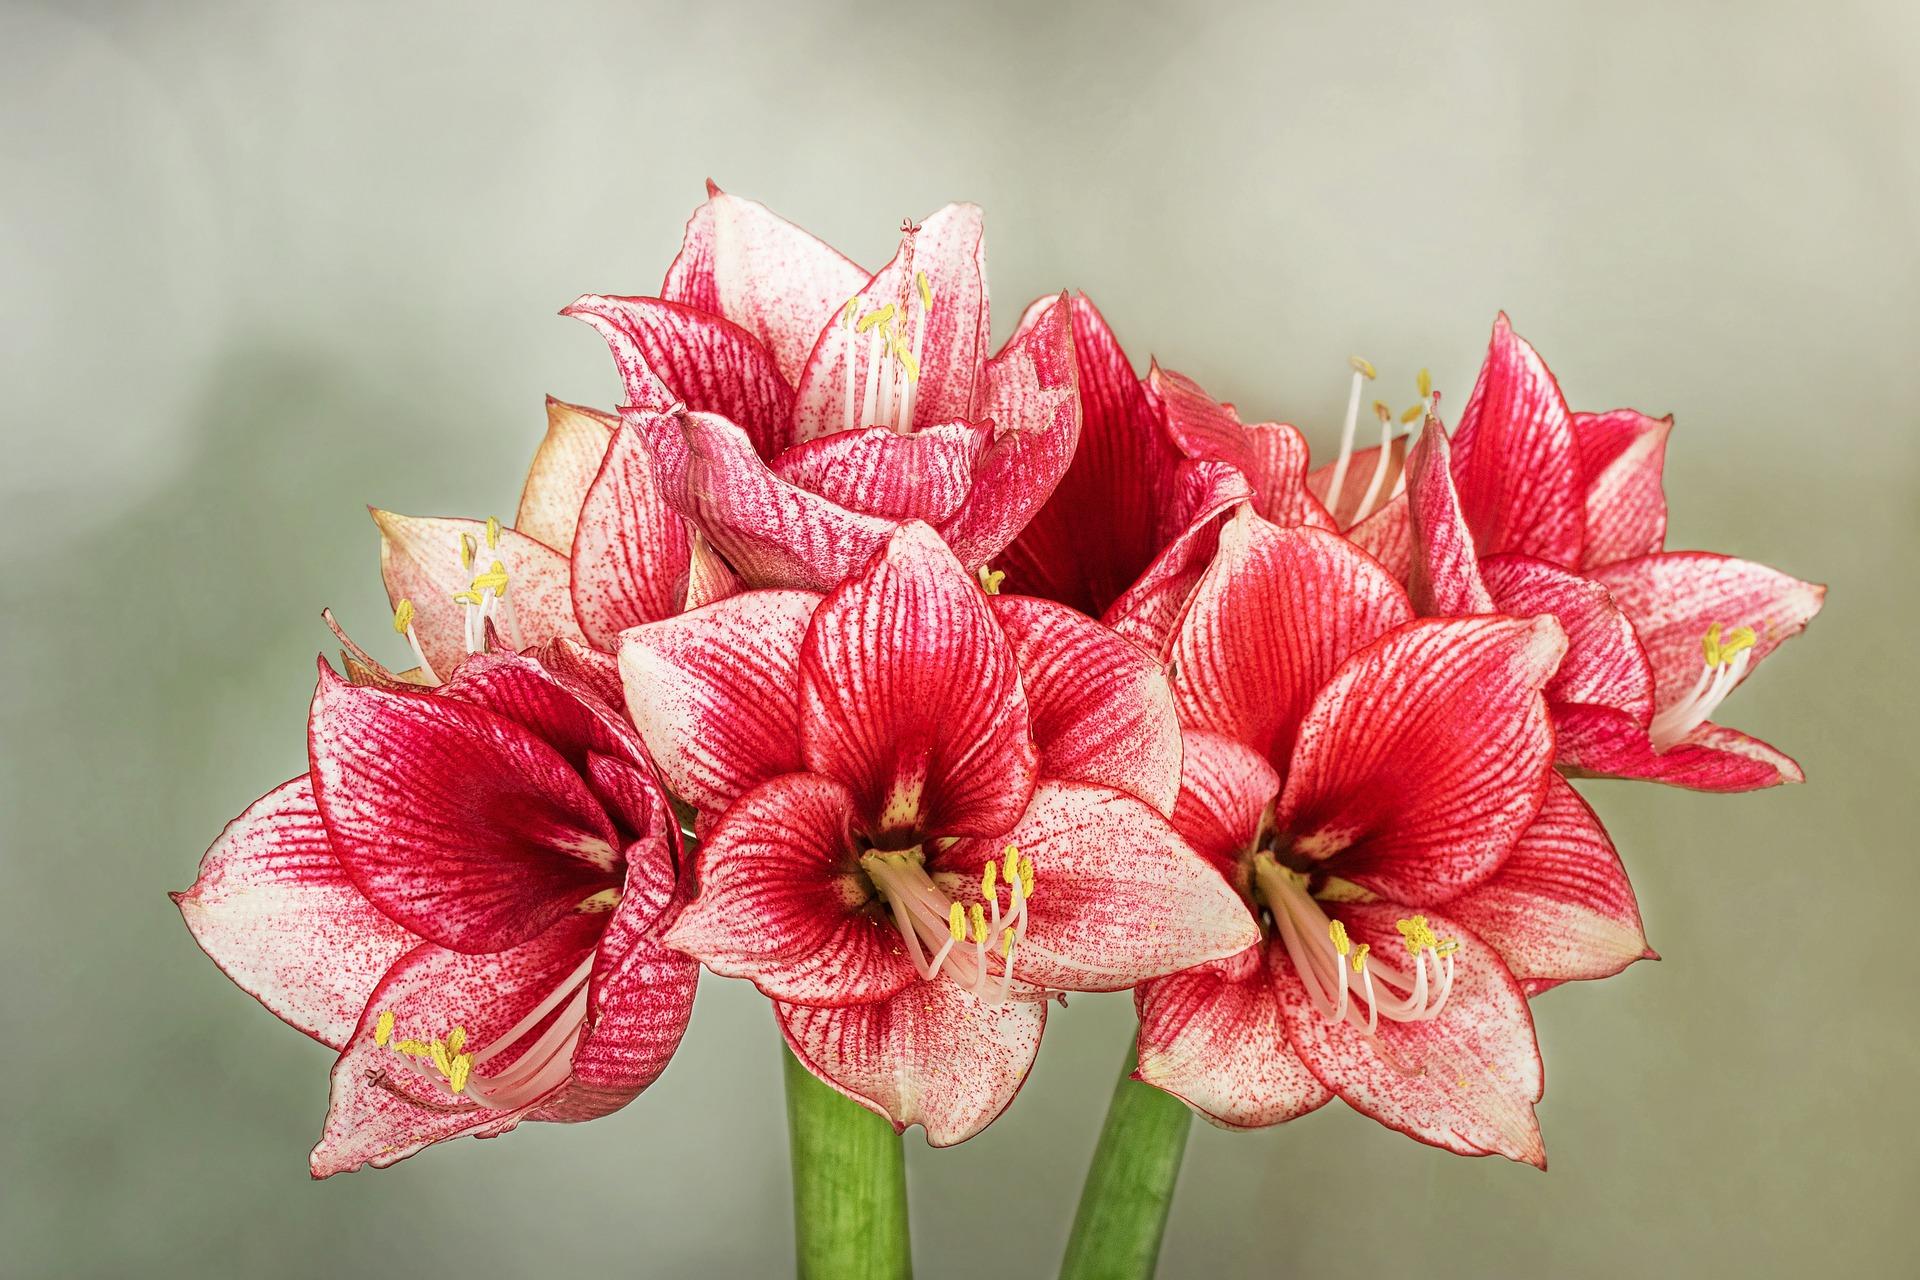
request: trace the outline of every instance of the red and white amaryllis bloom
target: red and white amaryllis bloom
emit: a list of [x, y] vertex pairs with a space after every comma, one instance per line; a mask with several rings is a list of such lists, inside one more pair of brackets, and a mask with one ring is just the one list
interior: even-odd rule
[[1562, 980], [1605, 976], [1648, 954], [1631, 889], [1599, 822], [1551, 767], [1553, 740], [1543, 696], [1567, 644], [1552, 617], [1415, 619], [1406, 594], [1375, 561], [1325, 529], [1275, 527], [1244, 508], [1221, 532], [1219, 554], [1195, 590], [1167, 644], [1186, 747], [1174, 824], [1234, 888], [1264, 937], [1240, 955], [1140, 985], [1139, 1078], [1174, 1093], [1225, 1127], [1271, 1126], [1339, 1097], [1388, 1126], [1450, 1151], [1545, 1163], [1533, 1110], [1544, 1084], [1526, 996]]
[[[548, 398], [548, 428], [529, 471], [512, 527], [493, 519], [425, 518], [372, 509], [382, 536], [382, 574], [394, 612], [395, 629], [411, 647], [416, 664], [401, 676], [410, 683], [436, 685], [468, 655], [482, 650], [489, 625], [512, 649], [525, 650], [565, 638], [610, 656], [621, 630], [709, 602], [739, 588], [729, 569], [661, 498], [639, 436], [611, 415]], [[348, 661], [358, 665], [372, 661], [350, 645]], [[613, 681], [612, 663], [588, 656]]]
[[1571, 414], [1545, 362], [1502, 318], [1497, 322], [1489, 355], [1452, 439], [1432, 420], [1408, 461], [1407, 583], [1417, 610], [1427, 615], [1555, 613], [1569, 634], [1570, 652], [1546, 694], [1553, 705], [1560, 763], [1572, 773], [1647, 779], [1708, 791], [1740, 791], [1803, 779], [1798, 765], [1769, 745], [1711, 720], [1723, 702], [1778, 645], [1800, 632], [1821, 607], [1825, 589], [1755, 563], [1712, 553], [1662, 551], [1667, 517], [1659, 473], [1670, 423], [1626, 410], [1602, 414]]
[[198, 943], [234, 981], [282, 1019], [339, 1052], [325, 1131], [310, 1160], [314, 1176], [394, 1163], [439, 1140], [502, 1134], [523, 1120], [585, 1121], [624, 1106], [660, 1074], [688, 1023], [698, 966], [659, 940], [678, 903], [678, 828], [641, 742], [623, 716], [584, 686], [526, 656], [486, 652], [448, 668], [446, 684], [433, 691], [345, 682], [323, 663], [309, 723], [310, 771], [269, 793], [229, 825], [204, 858], [196, 884], [174, 897]]
[[623, 376], [628, 404], [623, 414], [650, 454], [658, 490], [751, 585], [828, 589], [865, 563], [906, 520], [934, 526], [971, 571], [998, 555], [1047, 499], [1072, 459], [1081, 421], [1068, 308], [1044, 300], [1000, 353], [990, 356], [982, 213], [975, 205], [949, 204], [920, 223], [905, 224], [896, 256], [871, 273], [759, 205], [710, 187], [657, 297], [584, 296], [565, 310], [603, 333]]
[[626, 633], [620, 656], [631, 713], [672, 791], [699, 811], [699, 892], [667, 938], [723, 975], [747, 978], [772, 999], [788, 1046], [817, 1077], [901, 1127], [919, 1122], [935, 1146], [961, 1142], [1008, 1106], [1035, 1058], [1051, 993], [1112, 990], [1244, 949], [1258, 933], [1230, 889], [1177, 835], [1167, 819], [1179, 787], [1180, 733], [1164, 672], [1147, 653], [1089, 619], [1052, 601], [987, 594], [928, 525], [909, 522], [860, 572], [825, 597], [794, 589], [753, 591]]

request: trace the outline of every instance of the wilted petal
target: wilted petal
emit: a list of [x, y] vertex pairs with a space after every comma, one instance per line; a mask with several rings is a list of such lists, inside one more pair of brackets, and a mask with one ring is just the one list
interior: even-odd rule
[[794, 395], [768, 352], [750, 333], [720, 316], [656, 298], [584, 295], [561, 313], [586, 321], [605, 337], [627, 380], [629, 402], [646, 410], [668, 409], [644, 374], [651, 373], [671, 398], [693, 410], [721, 415], [745, 430], [760, 457], [769, 459], [789, 444]]
[[[568, 559], [553, 548], [517, 532], [472, 519], [411, 517], [377, 509], [370, 510], [382, 536], [382, 573], [389, 598], [396, 610], [404, 599], [414, 604], [413, 625], [427, 660], [443, 679], [466, 654], [466, 606], [453, 600], [497, 559], [508, 576], [507, 595], [490, 611], [506, 643], [523, 650], [559, 637], [583, 639], [571, 605]], [[470, 539], [475, 554], [471, 565], [462, 557], [463, 538]]]
[[814, 775], [793, 774], [771, 780], [743, 796], [712, 829], [699, 854], [699, 894], [673, 924], [666, 940], [724, 976], [747, 978], [772, 998], [825, 1006], [882, 1001], [920, 979], [894, 925], [860, 866], [854, 844], [852, 798], [842, 785]]
[[381, 913], [352, 884], [334, 854], [313, 799], [309, 778], [304, 774], [267, 794], [230, 823], [206, 853], [192, 888], [172, 895], [197, 943], [227, 976], [285, 1022], [337, 1050], [343, 1048], [379, 979], [396, 958], [419, 940]]
[[619, 837], [581, 778], [553, 748], [511, 719], [452, 698], [347, 684], [324, 666], [308, 726], [314, 793], [338, 858], [354, 882], [383, 912], [421, 937], [462, 952], [496, 950], [517, 945], [564, 917], [582, 900], [613, 885]]
[[581, 504], [600, 468], [618, 418], [593, 409], [568, 404], [548, 396], [546, 403], [548, 427], [525, 481], [513, 525], [516, 530], [565, 554], [570, 553]]
[[1264, 961], [1264, 944], [1256, 944], [1235, 956], [1141, 983], [1134, 992], [1139, 1023], [1137, 1079], [1177, 1096], [1217, 1126], [1240, 1129], [1265, 1127], [1309, 1113], [1329, 1100], [1333, 1094], [1314, 1077], [1290, 1046], [1280, 1025], [1277, 1000]]
[[1009, 844], [1034, 865], [1035, 890], [1026, 903], [1027, 925], [1013, 962], [1018, 980], [1047, 988], [1082, 991], [1122, 990], [1144, 979], [1236, 953], [1256, 941], [1259, 931], [1241, 899], [1220, 875], [1179, 836], [1165, 818], [1130, 795], [1084, 784], [1044, 781], [1035, 789], [1031, 805], [1015, 827], [998, 838], [962, 840], [929, 859], [929, 870], [955, 899], [978, 898], [985, 862], [1002, 858]]
[[950, 981], [917, 982], [885, 1002], [837, 1009], [775, 1003], [787, 1044], [805, 1067], [842, 1094], [889, 1119], [898, 1131], [916, 1123], [923, 1125], [930, 1146], [950, 1146], [975, 1135], [1006, 1109], [1023, 1083], [1037, 1053], [1046, 1017], [1045, 1001], [1030, 996], [991, 1006]]
[[1668, 509], [1661, 483], [1665, 449], [1673, 423], [1671, 416], [1657, 419], [1626, 408], [1599, 414], [1572, 414], [1573, 433], [1578, 447], [1585, 502], [1585, 539], [1580, 564], [1588, 568], [1658, 552], [1664, 543]]
[[801, 655], [801, 733], [806, 767], [847, 784], [869, 833], [994, 834], [1007, 830], [1025, 809], [1036, 773], [1028, 712], [1013, 654], [982, 592], [930, 528], [914, 522], [902, 527], [867, 568], [829, 595], [814, 614]]
[[639, 430], [624, 424], [618, 428], [580, 510], [571, 559], [571, 596], [581, 629], [589, 643], [602, 650], [613, 650], [621, 630], [677, 613], [688, 581], [690, 550], [688, 530], [679, 513], [666, 503], [656, 483], [653, 467]]
[[1612, 844], [1598, 818], [1571, 785], [1555, 777], [1538, 816], [1493, 876], [1447, 905], [1448, 917], [1469, 929], [1495, 951], [1516, 979], [1559, 981], [1607, 977], [1652, 954], [1647, 946], [1633, 890]]
[[663, 298], [724, 317], [751, 333], [771, 352], [786, 383], [796, 385], [818, 334], [841, 305], [862, 287], [869, 273], [824, 243], [753, 201], [727, 193], [708, 183], [709, 197], [689, 218], [681, 251], [670, 267], [660, 291]]
[[1294, 853], [1315, 859], [1338, 858], [1327, 869], [1393, 900], [1417, 904], [1442, 901], [1492, 874], [1533, 819], [1543, 799], [1555, 741], [1541, 692], [1565, 650], [1564, 632], [1550, 617], [1524, 621], [1477, 617], [1411, 622], [1349, 660], [1319, 694], [1303, 722], [1276, 813], [1276, 827], [1290, 837]]
[[[949, 203], [922, 223], [892, 260], [858, 290], [857, 316], [863, 317], [886, 305], [894, 307], [892, 322], [909, 348], [915, 343], [913, 324], [921, 325], [919, 375], [914, 394], [914, 421], [904, 427], [977, 418], [981, 369], [986, 358], [990, 327], [985, 274], [984, 217], [978, 205]], [[799, 379], [793, 418], [796, 439], [802, 441], [847, 428], [882, 425], [858, 420], [872, 355], [868, 335], [855, 333], [849, 342], [845, 316], [836, 313], [822, 329]], [[852, 355], [855, 422], [846, 423], [848, 355]], [[926, 276], [932, 300], [932, 311], [924, 313], [915, 276]]]
[[1026, 697], [1041, 776], [1093, 783], [1126, 791], [1170, 814], [1178, 791], [1182, 750], [1180, 727], [1165, 669], [1152, 656], [1108, 628], [1063, 605], [1031, 597], [996, 596], [991, 599], [994, 614], [1011, 644]]
[[[1331, 1024], [1314, 1008], [1277, 938], [1270, 945], [1270, 961], [1283, 1024], [1293, 1047], [1316, 1077], [1357, 1110], [1419, 1141], [1464, 1155], [1497, 1154], [1544, 1169], [1546, 1157], [1533, 1107], [1544, 1094], [1543, 1070], [1523, 990], [1489, 947], [1448, 919], [1428, 913], [1429, 924], [1439, 936], [1458, 940], [1453, 989], [1438, 1019], [1404, 1023], [1380, 1020], [1379, 1044], [1401, 1061], [1392, 1065], [1363, 1031], [1345, 1022]], [[1346, 904], [1337, 912], [1352, 937], [1382, 953], [1404, 952], [1393, 922], [1402, 913], [1390, 904]]]
[[620, 664], [628, 710], [670, 790], [711, 820], [746, 791], [769, 779], [801, 769], [798, 698], [799, 650], [819, 597], [799, 591], [757, 591], [737, 595], [686, 614], [631, 630], [622, 637]]
[[894, 520], [920, 519], [937, 524], [959, 509], [974, 485], [975, 468], [991, 437], [991, 425], [953, 422], [905, 435], [883, 426], [824, 435], [788, 450], [773, 463], [775, 473], [790, 483], [813, 492], [849, 510]]
[[1171, 646], [1175, 696], [1184, 726], [1214, 730], [1254, 747], [1277, 764], [1287, 760], [1300, 720], [1315, 695], [1347, 656], [1412, 616], [1405, 593], [1374, 562], [1331, 533], [1316, 529], [1278, 529], [1243, 508], [1221, 531], [1218, 553], [1192, 595]]

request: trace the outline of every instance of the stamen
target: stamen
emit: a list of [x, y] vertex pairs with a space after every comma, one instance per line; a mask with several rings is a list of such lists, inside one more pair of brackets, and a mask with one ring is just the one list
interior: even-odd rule
[[856, 317], [861, 298], [857, 295], [848, 299], [843, 309], [842, 324], [844, 339], [843, 349], [844, 375], [844, 405], [843, 426], [847, 431], [856, 427], [855, 384], [856, 348]]
[[1354, 373], [1349, 399], [1343, 423], [1340, 447], [1328, 491], [1327, 507], [1331, 511], [1337, 511], [1339, 505], [1351, 458], [1364, 382], [1376, 376], [1374, 367], [1362, 357], [1352, 356], [1349, 361]]
[[[928, 875], [919, 849], [892, 853], [868, 852], [860, 862], [890, 912], [918, 972], [929, 981], [943, 973], [990, 1004], [1004, 1003], [1011, 995], [1018, 948], [1027, 928], [1026, 907], [1034, 877], [1031, 859], [1022, 859], [1016, 847], [1008, 845], [1002, 860], [988, 860], [980, 873], [981, 902], [951, 901]], [[988, 960], [997, 955], [999, 962], [999, 982], [993, 982]], [[999, 895], [1004, 885], [1007, 896], [1004, 909]]]
[[1684, 740], [1709, 720], [1712, 714], [1739, 683], [1750, 665], [1757, 641], [1757, 634], [1751, 626], [1741, 626], [1724, 635], [1724, 625], [1717, 622], [1710, 626], [1702, 638], [1703, 665], [1700, 675], [1688, 693], [1654, 715], [1649, 726], [1649, 737], [1656, 751], [1664, 751]]
[[1394, 426], [1391, 413], [1383, 402], [1375, 401], [1374, 410], [1380, 425], [1381, 441], [1376, 460], [1376, 464], [1367, 489], [1352, 521], [1352, 525], [1357, 525], [1371, 514], [1375, 503], [1383, 486], [1390, 457]]
[[978, 571], [977, 575], [983, 590], [990, 595], [995, 595], [999, 594], [1006, 575], [1004, 571], [991, 569], [988, 565], [982, 565]]

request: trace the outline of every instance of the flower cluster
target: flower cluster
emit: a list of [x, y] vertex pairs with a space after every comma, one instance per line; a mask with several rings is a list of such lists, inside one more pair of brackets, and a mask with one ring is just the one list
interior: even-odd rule
[[943, 1146], [968, 1138], [1007, 1109], [1033, 1063], [1051, 1007], [1072, 992], [1133, 991], [1139, 1017], [1138, 1076], [1228, 1128], [1267, 1127], [1339, 1099], [1435, 1147], [1545, 1164], [1534, 1108], [1544, 1082], [1528, 1001], [1561, 982], [1610, 976], [1651, 953], [1620, 857], [1569, 777], [1608, 776], [1735, 792], [1801, 779], [1787, 755], [1714, 720], [1731, 693], [1820, 609], [1822, 589], [1752, 562], [1664, 548], [1666, 418], [1571, 411], [1541, 357], [1500, 318], [1478, 380], [1451, 430], [1424, 371], [1410, 409], [1375, 404], [1379, 443], [1355, 448], [1371, 365], [1357, 359], [1337, 458], [1315, 469], [1294, 426], [1246, 422], [1188, 378], [1155, 365], [1142, 378], [1085, 296], [1042, 297], [991, 354], [982, 215], [962, 204], [903, 225], [897, 254], [872, 274], [756, 203], [710, 188], [656, 297], [584, 296], [566, 309], [606, 338], [623, 390], [614, 413], [554, 402], [513, 523], [375, 513], [395, 632], [412, 656], [395, 671], [341, 632], [343, 674], [323, 662], [308, 724], [309, 768], [234, 819], [177, 902], [199, 945], [248, 993], [339, 1055], [315, 1175], [396, 1161], [442, 1139], [606, 1114], [654, 1081], [682, 1039], [700, 966], [759, 988], [795, 1057], [836, 1091]]

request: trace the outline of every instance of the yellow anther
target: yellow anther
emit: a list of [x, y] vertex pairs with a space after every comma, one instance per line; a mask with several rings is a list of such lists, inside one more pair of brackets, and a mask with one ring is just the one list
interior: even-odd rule
[[1005, 928], [1000, 935], [1000, 952], [1003, 959], [1009, 956], [1014, 940], [1013, 930]]
[[1352, 971], [1357, 974], [1363, 973], [1365, 969], [1366, 959], [1370, 949], [1370, 944], [1362, 943], [1355, 949], [1350, 962]]
[[429, 1045], [429, 1053], [434, 1066], [444, 1077], [451, 1073], [451, 1059], [444, 1041], [436, 1040]]
[[931, 287], [927, 277], [924, 272], [915, 271], [915, 281], [924, 311], [930, 312], [933, 303]]
[[392, 1010], [382, 1011], [377, 1020], [374, 1037], [377, 1046], [386, 1047], [391, 1039], [395, 1022], [395, 1015]]
[[1399, 420], [1402, 425], [1409, 425], [1423, 417], [1426, 411], [1425, 403], [1420, 403], [1409, 407], [1400, 414]]
[[407, 1056], [419, 1058], [431, 1057], [432, 1046], [425, 1042], [412, 1039], [404, 1039], [394, 1043], [392, 1047], [395, 1051]]
[[1460, 944], [1457, 939], [1444, 939], [1439, 942], [1435, 949], [1436, 956], [1443, 957], [1451, 955], [1459, 950]]
[[866, 333], [877, 325], [885, 323], [890, 320], [894, 312], [893, 304], [886, 304], [860, 319], [856, 326], [857, 332]]
[[991, 901], [996, 897], [998, 878], [998, 866], [993, 860], [988, 860], [983, 868], [981, 886], [981, 898]]
[[1370, 362], [1363, 358], [1356, 355], [1350, 357], [1350, 365], [1355, 372], [1359, 373], [1369, 380], [1375, 379], [1377, 375], [1375, 368]]
[[1417, 377], [1417, 384], [1419, 395], [1423, 401], [1430, 397], [1432, 393], [1432, 382], [1429, 370], [1423, 367], [1419, 371]]
[[481, 593], [491, 589], [497, 597], [503, 596], [509, 581], [509, 577], [501, 561], [494, 560], [486, 573], [475, 576], [470, 585], [470, 591]]
[[1343, 923], [1337, 919], [1331, 919], [1328, 926], [1329, 934], [1333, 946], [1338, 955], [1344, 957], [1350, 953], [1352, 946]]
[[1416, 955], [1422, 950], [1437, 947], [1438, 941], [1424, 915], [1416, 915], [1396, 921], [1396, 928], [1403, 938], [1408, 953]]
[[848, 299], [843, 308], [843, 323], [850, 327], [854, 325], [860, 299], [857, 295]]
[[1378, 420], [1384, 424], [1392, 420], [1392, 412], [1385, 402], [1377, 400], [1372, 403], [1373, 412]]
[[467, 590], [459, 592], [452, 593], [451, 598], [456, 603], [477, 605], [483, 603], [483, 596], [479, 590]]
[[969, 908], [970, 939], [977, 943], [984, 942], [987, 932], [984, 908], [981, 904], [975, 903]]
[[1023, 857], [1019, 865], [1019, 871], [1024, 897], [1030, 899], [1034, 896], [1035, 868], [1031, 858]]
[[917, 381], [919, 374], [919, 364], [904, 340], [897, 331], [889, 329], [889, 335], [892, 349], [895, 356], [900, 362], [910, 381]]
[[486, 545], [490, 549], [497, 548], [501, 526], [496, 517], [489, 516], [486, 521], [485, 532]]
[[1004, 571], [995, 570], [983, 564], [978, 571], [978, 577], [983, 590], [990, 595], [998, 595], [1006, 575]]
[[965, 913], [961, 904], [956, 902], [951, 904], [948, 918], [950, 935], [953, 941], [957, 943], [965, 940], [966, 930]]
[[1011, 884], [1019, 874], [1020, 853], [1016, 845], [1010, 843], [1005, 846], [1003, 853], [1004, 863], [1002, 870], [1002, 876]]
[[453, 1058], [447, 1076], [447, 1081], [450, 1091], [456, 1094], [463, 1092], [468, 1081], [473, 1061], [472, 1056], [462, 1053]]
[[450, 1054], [459, 1055], [465, 1045], [467, 1034], [464, 1026], [456, 1026], [449, 1033], [446, 1039], [447, 1049]]
[[402, 599], [394, 611], [393, 626], [396, 633], [404, 636], [412, 625], [415, 609], [411, 599]]
[[1708, 667], [1716, 667], [1729, 662], [1739, 653], [1754, 646], [1757, 642], [1757, 634], [1752, 627], [1739, 627], [1722, 637], [1723, 624], [1716, 622], [1710, 626], [1702, 641], [1703, 653]]
[[477, 554], [478, 544], [471, 534], [463, 533], [460, 536], [460, 551], [463, 568], [471, 571]]

